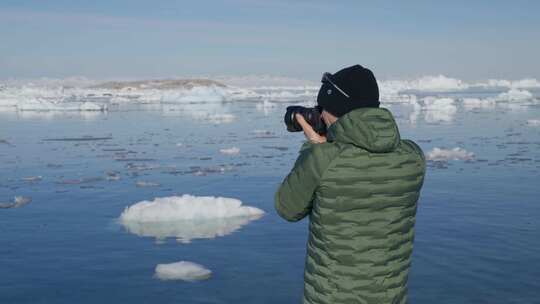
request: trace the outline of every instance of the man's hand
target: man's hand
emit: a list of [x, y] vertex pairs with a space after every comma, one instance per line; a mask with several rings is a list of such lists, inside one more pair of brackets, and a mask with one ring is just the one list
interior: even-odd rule
[[304, 117], [300, 114], [295, 114], [295, 117], [298, 122], [302, 128], [304, 133], [306, 137], [310, 142], [318, 144], [320, 143], [324, 143], [327, 141], [326, 136], [316, 133], [311, 126], [305, 121]]

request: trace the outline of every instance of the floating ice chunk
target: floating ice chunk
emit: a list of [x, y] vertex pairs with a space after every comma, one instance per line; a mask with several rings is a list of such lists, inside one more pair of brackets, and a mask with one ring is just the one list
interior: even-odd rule
[[496, 98], [496, 100], [501, 101], [517, 102], [529, 100], [533, 98], [533, 94], [526, 90], [515, 89], [511, 89], [507, 92], [506, 92], [499, 94]]
[[42, 140], [45, 141], [71, 141], [75, 142], [80, 141], [97, 141], [108, 140], [112, 139], [112, 136], [105, 136], [101, 137], [86, 135], [79, 137], [74, 137], [54, 138], [47, 138]]
[[254, 134], [256, 138], [276, 138], [277, 136], [272, 131], [266, 130], [254, 130], [252, 133]]
[[233, 122], [236, 118], [233, 114], [229, 114], [225, 113], [226, 114], [212, 114], [202, 115], [198, 117], [202, 120], [203, 120], [216, 124], [229, 123]]
[[136, 184], [137, 187], [153, 187], [160, 186], [160, 184], [155, 182], [141, 181], [137, 181]]
[[107, 109], [106, 104], [100, 104], [92, 102], [67, 102], [61, 99], [57, 100], [49, 100], [42, 98], [32, 98], [27, 100], [19, 101], [16, 108], [20, 111], [84, 111], [106, 111]]
[[73, 185], [82, 184], [99, 182], [104, 180], [106, 178], [102, 177], [82, 177], [84, 178], [76, 179], [68, 179], [62, 180], [56, 183], [63, 184], [68, 184]]
[[423, 99], [424, 104], [425, 116], [426, 122], [449, 122], [453, 120], [455, 115], [457, 111], [457, 108], [452, 98], [445, 98], [427, 97]]
[[155, 277], [161, 280], [172, 280], [195, 281], [202, 280], [210, 278], [212, 272], [208, 269], [201, 265], [192, 262], [186, 261], [180, 261], [175, 263], [165, 264], [158, 264], [155, 269]]
[[527, 125], [532, 126], [540, 126], [540, 119], [529, 119], [531, 120], [527, 120]]
[[30, 182], [35, 182], [40, 181], [42, 180], [42, 176], [28, 176], [30, 177], [26, 177], [22, 178], [23, 181]]
[[495, 100], [491, 99], [467, 98], [463, 98], [462, 102], [465, 108], [471, 110], [469, 109], [486, 108], [491, 108], [495, 106], [496, 104]]
[[451, 91], [467, 89], [469, 86], [465, 83], [458, 79], [450, 78], [443, 75], [436, 76], [428, 76], [422, 77], [417, 80], [412, 82], [412, 88], [422, 91]]
[[29, 197], [20, 196], [16, 196], [15, 198], [14, 196], [14, 201], [10, 203], [0, 203], [0, 209], [18, 208], [19, 207], [23, 206], [31, 202], [32, 199]]
[[156, 198], [152, 201], [142, 201], [126, 208], [122, 213], [120, 217], [121, 221], [133, 221], [146, 222], [167, 221], [184, 220], [207, 219], [226, 218], [240, 216], [248, 216], [261, 215], [265, 212], [257, 208], [248, 206], [242, 206], [242, 202], [238, 199], [221, 197], [203, 196], [199, 197], [185, 194], [186, 195], [168, 197]]
[[536, 88], [540, 87], [540, 83], [537, 79], [531, 78], [524, 78], [526, 79], [516, 80], [517, 81], [502, 80], [492, 79], [488, 80], [487, 86], [496, 87], [504, 87], [520, 89], [521, 88]]
[[126, 208], [122, 213], [119, 219], [121, 224], [130, 232], [142, 236], [149, 236], [162, 240], [172, 236], [180, 242], [187, 243], [194, 239], [214, 238], [227, 235], [239, 229], [246, 224], [261, 217], [265, 212], [255, 207], [243, 206], [241, 201], [236, 199], [220, 197], [200, 197], [188, 195], [157, 198], [152, 201], [143, 201]]
[[515, 81], [514, 80], [511, 84], [511, 87], [516, 88], [538, 88], [540, 87], [540, 83], [537, 79], [531, 78], [527, 78]]
[[166, 102], [192, 103], [195, 102], [222, 102], [226, 100], [227, 92], [224, 88], [215, 86], [206, 87], [198, 86], [188, 90], [167, 91], [160, 93], [162, 94], [161, 101]]
[[265, 116], [270, 114], [276, 107], [276, 104], [267, 100], [265, 100], [261, 103], [257, 103], [256, 108], [258, 111], [263, 112]]
[[459, 147], [456, 147], [452, 149], [445, 149], [436, 147], [429, 152], [428, 152], [426, 156], [427, 160], [436, 161], [462, 160], [472, 160], [474, 157], [474, 153], [466, 151], [466, 150]]
[[84, 102], [80, 105], [79, 110], [82, 111], [105, 111], [107, 110], [107, 106], [104, 104], [99, 104], [92, 102]]
[[108, 171], [110, 172], [106, 172], [106, 180], [111, 181], [116, 181], [121, 179], [119, 172], [113, 171]]
[[230, 155], [234, 155], [239, 154], [240, 150], [240, 149], [236, 147], [232, 147], [230, 148], [220, 149], [220, 153]]
[[130, 221], [125, 221], [121, 222], [127, 231], [141, 237], [150, 237], [154, 238], [158, 241], [163, 241], [169, 238], [174, 238], [177, 242], [186, 244], [198, 239], [212, 239], [225, 236], [233, 233], [250, 222], [259, 218], [261, 215], [254, 215], [252, 216], [245, 216], [225, 218], [186, 220], [146, 222]]
[[122, 104], [127, 103], [133, 101], [133, 99], [123, 96], [114, 96], [110, 98], [109, 102], [113, 104]]

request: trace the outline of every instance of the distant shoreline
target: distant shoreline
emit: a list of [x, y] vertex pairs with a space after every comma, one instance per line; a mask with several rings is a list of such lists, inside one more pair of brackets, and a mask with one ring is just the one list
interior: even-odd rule
[[89, 88], [96, 89], [112, 89], [117, 90], [129, 88], [138, 89], [176, 89], [180, 88], [185, 89], [191, 89], [194, 87], [199, 87], [201, 86], [206, 87], [213, 86], [222, 87], [226, 87], [226, 85], [220, 82], [208, 79], [161, 79], [159, 80], [151, 80], [129, 81], [111, 81], [105, 82], [95, 85], [90, 86]]

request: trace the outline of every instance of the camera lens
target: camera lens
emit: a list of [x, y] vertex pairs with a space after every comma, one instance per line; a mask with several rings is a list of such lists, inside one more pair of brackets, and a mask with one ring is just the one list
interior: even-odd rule
[[302, 115], [308, 124], [310, 124], [317, 133], [322, 134], [326, 133], [326, 126], [321, 118], [321, 107], [309, 108], [298, 106], [288, 106], [284, 117], [284, 121], [289, 132], [297, 132], [302, 131], [302, 128], [296, 119], [295, 115], [298, 114]]

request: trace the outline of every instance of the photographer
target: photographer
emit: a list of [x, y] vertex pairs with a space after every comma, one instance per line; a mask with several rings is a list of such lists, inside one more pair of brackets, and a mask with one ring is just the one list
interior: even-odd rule
[[396, 123], [390, 111], [379, 107], [379, 92], [376, 80], [371, 70], [356, 65], [344, 69], [334, 74], [324, 73], [317, 99], [318, 108], [312, 109], [293, 107], [287, 113], [285, 119], [290, 131], [303, 131], [308, 140], [303, 146], [292, 170], [280, 186], [275, 196], [275, 207], [279, 215], [289, 221], [298, 221], [308, 215], [310, 220], [304, 278], [304, 303], [330, 304], [347, 303], [407, 303], [407, 280], [411, 262], [417, 204], [425, 173], [425, 161], [422, 150], [412, 141], [401, 139]]

